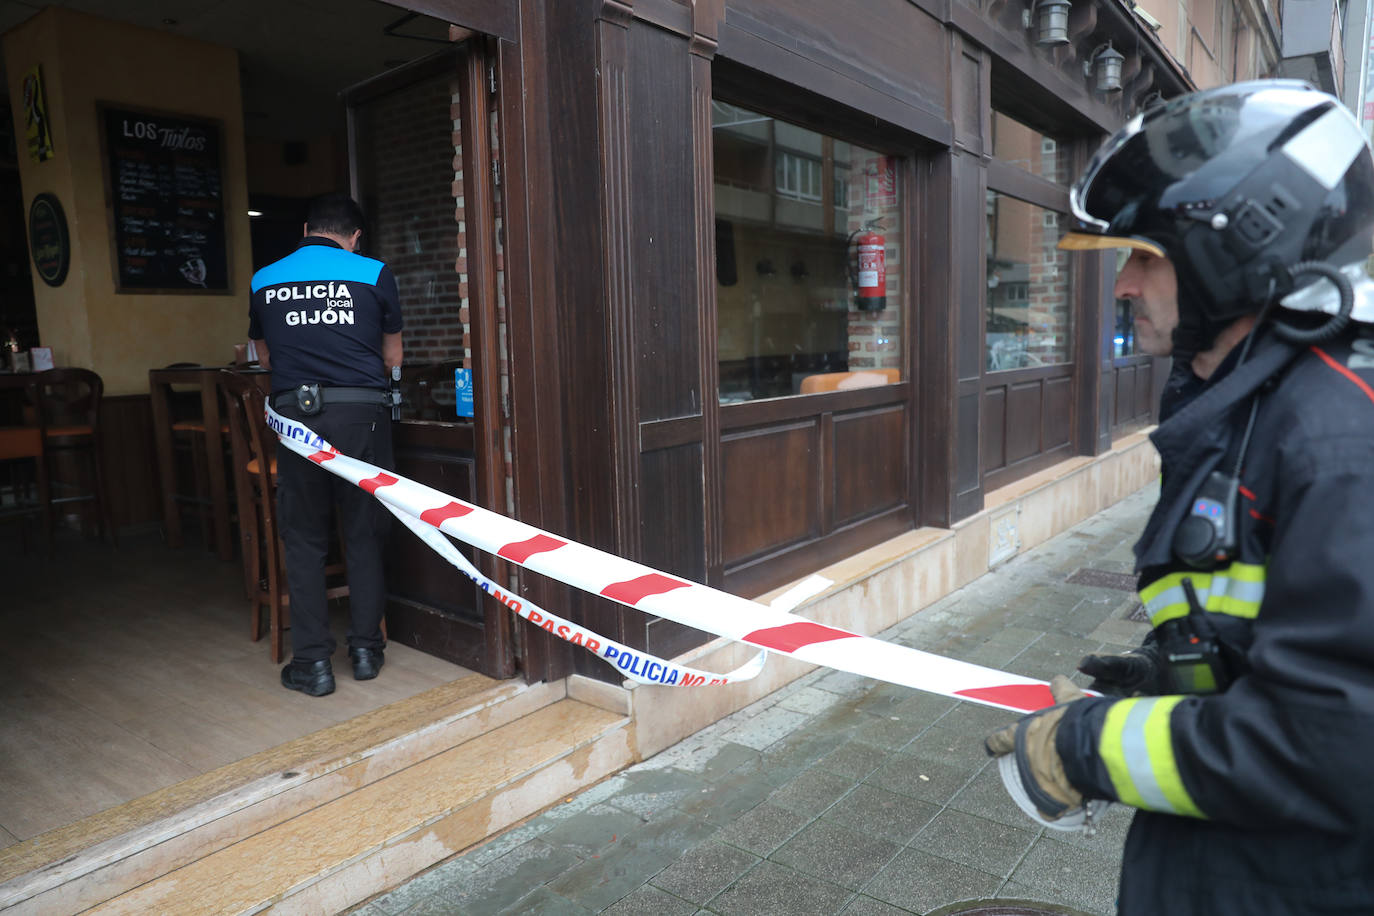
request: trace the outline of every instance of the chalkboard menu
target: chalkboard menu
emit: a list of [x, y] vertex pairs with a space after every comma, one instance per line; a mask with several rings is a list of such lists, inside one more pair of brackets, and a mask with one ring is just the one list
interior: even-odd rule
[[229, 277], [221, 148], [221, 127], [217, 121], [102, 106], [108, 198], [111, 210], [116, 285], [118, 292], [229, 292]]

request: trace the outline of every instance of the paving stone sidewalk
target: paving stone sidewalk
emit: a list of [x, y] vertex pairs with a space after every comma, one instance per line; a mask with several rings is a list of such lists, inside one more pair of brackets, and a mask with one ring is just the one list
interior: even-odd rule
[[[1113, 806], [1093, 837], [1042, 829], [1013, 806], [980, 742], [1015, 715], [822, 668], [649, 759], [355, 909], [360, 916], [529, 913], [761, 916], [958, 912], [976, 901], [1021, 902], [1032, 912], [1112, 914], [1129, 809]], [[1037, 678], [1072, 672], [1083, 653], [1136, 646], [1148, 627], [1131, 616], [1139, 604], [1122, 586], [1132, 566], [1131, 548], [1158, 494], [1153, 485], [1000, 567], [880, 635], [891, 641]]]

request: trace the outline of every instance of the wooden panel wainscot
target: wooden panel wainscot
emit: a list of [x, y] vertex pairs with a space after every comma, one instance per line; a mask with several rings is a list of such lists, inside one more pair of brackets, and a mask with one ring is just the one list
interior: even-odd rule
[[1073, 415], [1071, 399], [1073, 384], [1072, 376], [1046, 379], [1044, 386], [1044, 413], [1042, 417], [1043, 437], [1044, 449], [1049, 450], [1071, 446], [1071, 419]]
[[990, 387], [982, 397], [981, 465], [985, 469], [999, 469], [1007, 466], [1006, 427], [1007, 395], [1006, 386]]
[[[699, 500], [676, 498], [676, 494], [687, 491], [686, 482], [701, 479], [703, 450], [699, 441], [645, 453], [641, 457], [641, 485], [648, 494], [664, 494], [670, 498], [645, 500], [641, 539], [644, 564], [700, 583], [706, 580], [705, 558], [700, 548], [704, 519], [704, 504]], [[647, 652], [670, 658], [713, 637], [677, 623], [640, 614], [639, 619], [644, 621], [644, 639]]]
[[1042, 434], [1043, 382], [1038, 379], [1007, 385], [1006, 448], [1006, 460], [1008, 465], [1014, 464], [1041, 451]]
[[102, 426], [107, 430], [102, 438], [102, 457], [113, 526], [117, 528], [153, 526], [161, 517], [161, 503], [158, 486], [151, 408], [148, 395], [104, 396], [102, 403]]
[[1073, 454], [1072, 426], [1073, 365], [995, 373], [988, 375], [983, 400], [983, 475], [985, 488], [992, 489], [1044, 468]]
[[[398, 523], [393, 523], [385, 552], [388, 592], [387, 620], [388, 638], [475, 670], [487, 671], [495, 660], [487, 657], [482, 604], [487, 601], [480, 589], [436, 553], [418, 546], [412, 533]], [[477, 485], [471, 425], [404, 423], [397, 426], [394, 434], [396, 466], [400, 474], [463, 500], [475, 500]], [[452, 450], [449, 436], [437, 437], [435, 428], [442, 426], [446, 434], [457, 431], [469, 442], [468, 450]], [[460, 547], [470, 560], [480, 560], [471, 548]]]
[[820, 458], [818, 444], [819, 418], [809, 418], [780, 425], [727, 434], [723, 438], [723, 471], [725, 498], [723, 555], [728, 566], [820, 534]]
[[833, 484], [833, 526], [839, 526], [904, 502], [906, 497], [905, 406], [899, 404], [835, 416], [832, 424]]

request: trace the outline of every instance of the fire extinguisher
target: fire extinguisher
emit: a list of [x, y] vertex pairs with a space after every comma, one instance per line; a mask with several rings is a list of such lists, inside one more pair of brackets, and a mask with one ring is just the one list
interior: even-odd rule
[[886, 280], [885, 261], [885, 237], [874, 231], [874, 225], [870, 224], [867, 228], [850, 233], [851, 254], [851, 282], [855, 289], [855, 308], [864, 311], [881, 311], [886, 308], [885, 297]]

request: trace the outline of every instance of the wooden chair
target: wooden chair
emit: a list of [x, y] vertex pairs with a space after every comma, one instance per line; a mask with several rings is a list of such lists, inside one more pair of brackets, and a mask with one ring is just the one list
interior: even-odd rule
[[[174, 451], [184, 451], [191, 458], [193, 493], [180, 492], [174, 483], [173, 497], [177, 503], [189, 506], [197, 519], [201, 530], [202, 543], [208, 547], [212, 545], [213, 514], [205, 420], [202, 414], [200, 391], [195, 390], [173, 392], [169, 399], [171, 412], [171, 428]], [[196, 363], [172, 363], [166, 369], [196, 368]], [[220, 431], [227, 445], [229, 430], [227, 421], [222, 421]], [[225, 399], [220, 391], [221, 403]]]
[[884, 368], [830, 373], [824, 373], [808, 376], [801, 381], [800, 390], [802, 394], [886, 385], [900, 381], [900, 370], [893, 368]]
[[[276, 512], [276, 439], [265, 423], [265, 394], [251, 379], [226, 370], [221, 373], [219, 385], [226, 395], [233, 471], [243, 551], [245, 592], [250, 604], [250, 636], [253, 641], [262, 639], [262, 610], [267, 609], [271, 661], [280, 662], [283, 656], [283, 634], [289, 627], [289, 596], [283, 550]], [[347, 571], [341, 554], [338, 561], [326, 564], [326, 577], [341, 578]], [[349, 593], [346, 583], [327, 587], [326, 600], [345, 596]]]
[[[240, 553], [243, 566], [245, 597], [251, 601], [255, 593], [260, 561], [258, 506], [260, 481], [259, 464], [252, 456], [247, 423], [242, 398], [251, 382], [227, 369], [218, 375], [217, 385], [223, 397], [231, 457], [229, 466], [235, 497], [235, 508], [240, 538]], [[254, 615], [254, 622], [251, 634], [254, 641], [260, 638], [258, 615]], [[269, 478], [274, 480], [276, 471], [274, 457], [269, 464]]]
[[98, 530], [102, 537], [107, 530], [112, 542], [117, 546], [117, 536], [112, 522], [104, 475], [100, 414], [103, 394], [103, 380], [95, 371], [79, 368], [57, 368], [38, 373], [33, 381], [37, 392], [38, 411], [43, 429], [45, 461], [51, 462], [54, 457], [62, 454], [83, 455], [90, 463], [92, 487], [83, 493], [75, 485], [63, 482], [60, 486], [79, 491], [69, 496], [51, 496], [50, 503], [54, 505], [88, 501], [95, 502]]
[[6, 506], [0, 502], [0, 518], [22, 517], [37, 513], [42, 514], [45, 540], [51, 552], [53, 541], [53, 515], [50, 488], [44, 447], [45, 441], [43, 427], [39, 426], [12, 426], [0, 427], [0, 461], [10, 461], [24, 459], [32, 460], [36, 480], [37, 502], [34, 506], [25, 506], [21, 499], [21, 492], [28, 489], [27, 484], [21, 488], [18, 483], [12, 484], [13, 506]]

